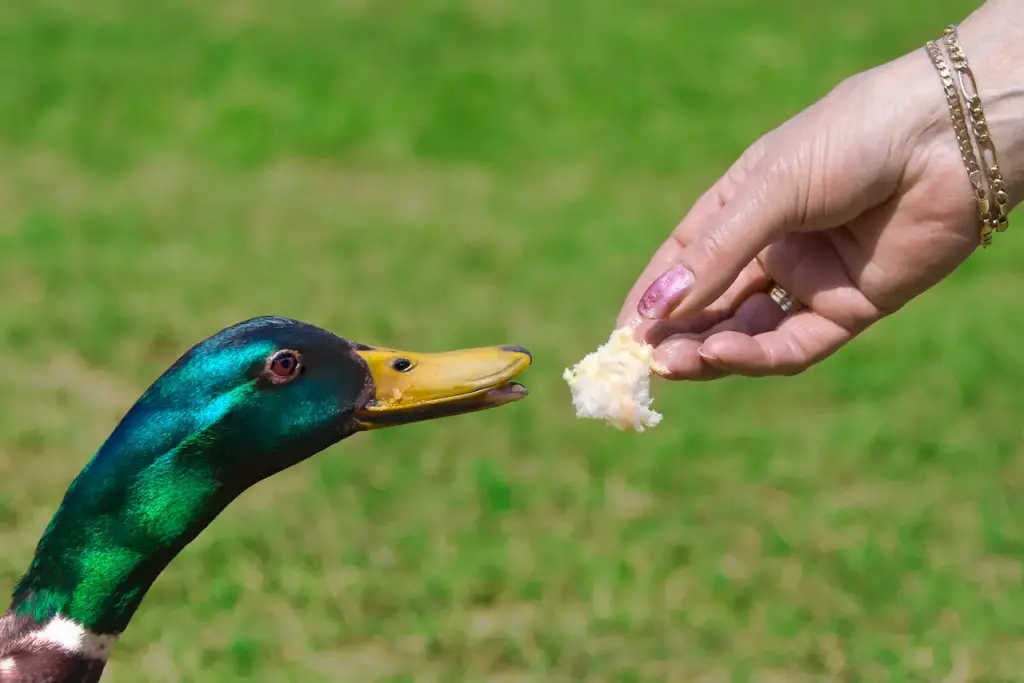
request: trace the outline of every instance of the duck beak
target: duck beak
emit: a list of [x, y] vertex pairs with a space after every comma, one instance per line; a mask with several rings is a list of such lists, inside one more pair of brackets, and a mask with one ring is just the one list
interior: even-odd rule
[[366, 363], [374, 385], [374, 394], [370, 401], [357, 411], [356, 419], [366, 430], [400, 425], [494, 408], [523, 398], [528, 394], [524, 386], [510, 381], [532, 363], [532, 356], [525, 348], [514, 346], [496, 346], [436, 353], [416, 353], [374, 348], [355, 351]]

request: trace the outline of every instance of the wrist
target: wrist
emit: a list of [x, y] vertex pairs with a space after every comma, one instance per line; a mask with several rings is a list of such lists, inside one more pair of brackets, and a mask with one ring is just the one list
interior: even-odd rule
[[1010, 199], [1009, 208], [1017, 206], [1024, 198], [1024, 4], [1016, 0], [989, 0], [958, 25], [959, 40], [974, 75], [987, 122]]

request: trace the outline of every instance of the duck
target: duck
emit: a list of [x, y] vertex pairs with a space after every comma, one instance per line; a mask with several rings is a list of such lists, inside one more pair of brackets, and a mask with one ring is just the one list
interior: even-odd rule
[[110, 654], [157, 577], [233, 500], [255, 485], [360, 432], [393, 427], [496, 408], [523, 399], [529, 392], [513, 379], [533, 362], [530, 352], [519, 346], [502, 345], [431, 353], [413, 353], [352, 342], [312, 324], [284, 317], [266, 316], [235, 323], [192, 347], [149, 386], [71, 483], [37, 545], [28, 568], [12, 590], [10, 606], [0, 619], [0, 683], [96, 683], [104, 673]]

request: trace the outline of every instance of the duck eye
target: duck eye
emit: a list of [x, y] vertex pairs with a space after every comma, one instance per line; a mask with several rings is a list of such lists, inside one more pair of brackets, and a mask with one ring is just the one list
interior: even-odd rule
[[413, 364], [408, 358], [401, 357], [394, 360], [391, 365], [394, 370], [398, 372], [402, 373], [406, 372], [412, 368]]
[[265, 374], [271, 380], [278, 383], [290, 380], [297, 376], [303, 369], [301, 361], [301, 356], [296, 351], [286, 350], [277, 352], [268, 358], [266, 363]]

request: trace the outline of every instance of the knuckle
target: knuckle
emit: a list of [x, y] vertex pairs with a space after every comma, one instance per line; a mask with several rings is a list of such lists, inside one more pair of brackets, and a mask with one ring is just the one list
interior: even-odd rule
[[766, 170], [759, 188], [758, 197], [759, 204], [765, 205], [772, 202], [777, 213], [777, 220], [772, 221], [770, 237], [777, 238], [788, 229], [801, 225], [805, 220], [809, 184], [807, 180], [810, 175], [802, 145], [787, 154], [776, 157]]
[[864, 83], [867, 72], [860, 72], [848, 76], [839, 81], [828, 93], [824, 99], [833, 99], [846, 97], [858, 91]]
[[705, 263], [716, 262], [723, 253], [727, 251], [732, 242], [730, 235], [731, 231], [727, 224], [717, 224], [705, 231], [700, 240], [700, 264], [695, 264], [698, 268]]

